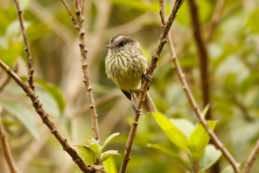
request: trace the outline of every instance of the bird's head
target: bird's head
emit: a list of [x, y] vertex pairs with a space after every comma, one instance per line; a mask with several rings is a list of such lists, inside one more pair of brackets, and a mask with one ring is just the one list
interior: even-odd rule
[[107, 46], [109, 52], [110, 51], [115, 52], [119, 51], [123, 51], [129, 49], [134, 49], [139, 47], [139, 46], [138, 42], [127, 36], [123, 35], [117, 35], [112, 38]]

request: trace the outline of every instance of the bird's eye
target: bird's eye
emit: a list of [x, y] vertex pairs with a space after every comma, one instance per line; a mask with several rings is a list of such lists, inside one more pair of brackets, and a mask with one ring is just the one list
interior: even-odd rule
[[126, 43], [125, 41], [121, 41], [118, 45], [119, 47], [123, 47]]

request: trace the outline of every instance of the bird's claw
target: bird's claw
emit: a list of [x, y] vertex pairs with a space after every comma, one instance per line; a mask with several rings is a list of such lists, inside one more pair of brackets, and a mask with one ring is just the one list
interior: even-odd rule
[[146, 80], [150, 82], [152, 81], [152, 79], [151, 75], [147, 74], [143, 74], [142, 76], [143, 80]]

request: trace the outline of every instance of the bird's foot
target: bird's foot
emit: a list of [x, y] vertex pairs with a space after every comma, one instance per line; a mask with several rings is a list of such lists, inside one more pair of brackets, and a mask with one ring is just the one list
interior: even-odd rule
[[153, 81], [152, 80], [152, 79], [151, 75], [147, 74], [143, 74], [142, 77], [143, 82], [145, 80], [149, 82]]

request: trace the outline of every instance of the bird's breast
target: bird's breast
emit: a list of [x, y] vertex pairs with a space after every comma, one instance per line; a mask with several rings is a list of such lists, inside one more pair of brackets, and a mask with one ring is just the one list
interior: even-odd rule
[[141, 80], [141, 78], [145, 71], [146, 65], [145, 59], [142, 58], [144, 57], [133, 56], [129, 54], [123, 53], [125, 54], [119, 53], [115, 54], [117, 55], [113, 55], [107, 56], [106, 61], [106, 73], [109, 78], [113, 80], [113, 82], [117, 85], [122, 89], [127, 91], [130, 90], [138, 88], [138, 86]]

